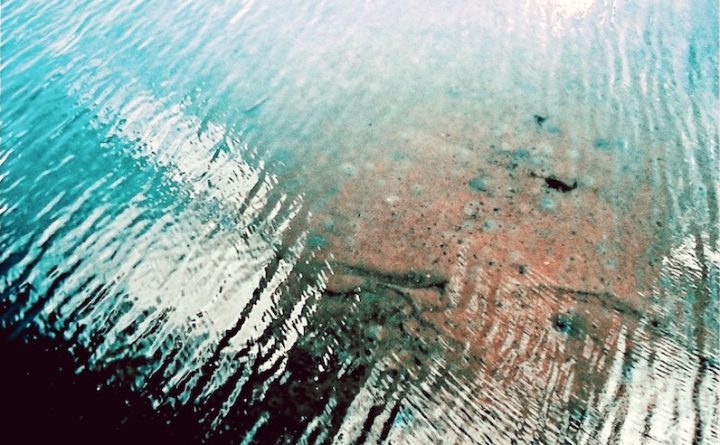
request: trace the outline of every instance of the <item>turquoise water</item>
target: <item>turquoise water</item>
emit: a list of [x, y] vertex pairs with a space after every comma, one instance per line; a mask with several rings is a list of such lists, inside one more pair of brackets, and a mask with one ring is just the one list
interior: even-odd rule
[[[97, 381], [99, 391], [120, 391], [191, 443], [716, 443], [720, 434], [719, 271], [718, 5], [712, 1], [656, 2], [529, 0], [494, 4], [365, 2], [187, 2], [3, 1], [0, 77], [0, 326], [8, 344], [51, 341], [67, 352], [73, 378]], [[24, 360], [7, 352], [5, 361]]]

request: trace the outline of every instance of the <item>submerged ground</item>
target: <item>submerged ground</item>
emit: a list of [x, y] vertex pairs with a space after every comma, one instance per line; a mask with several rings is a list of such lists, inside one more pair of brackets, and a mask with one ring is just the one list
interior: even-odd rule
[[7, 434], [29, 440], [59, 436], [81, 442], [171, 440], [183, 443], [716, 443], [720, 434], [720, 352], [718, 333], [720, 281], [717, 4], [699, 1], [652, 4], [550, 0], [488, 5], [303, 4], [262, 5], [251, 2], [152, 2], [111, 5], [100, 2], [4, 2], [2, 8], [0, 195], [0, 326], [3, 338], [3, 413]]

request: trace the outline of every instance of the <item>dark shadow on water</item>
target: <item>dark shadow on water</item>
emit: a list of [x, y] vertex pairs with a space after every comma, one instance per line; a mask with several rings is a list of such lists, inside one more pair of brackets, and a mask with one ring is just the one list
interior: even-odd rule
[[149, 401], [123, 384], [109, 386], [104, 384], [115, 371], [98, 371], [76, 374], [77, 362], [71, 351], [74, 345], [34, 334], [31, 330], [21, 336], [11, 340], [8, 332], [2, 331], [0, 354], [4, 359], [0, 371], [0, 392], [2, 396], [2, 443], [106, 443], [110, 444], [147, 443], [170, 441], [177, 443], [197, 443], [199, 430], [192, 423], [168, 422], [161, 413], [154, 411]]

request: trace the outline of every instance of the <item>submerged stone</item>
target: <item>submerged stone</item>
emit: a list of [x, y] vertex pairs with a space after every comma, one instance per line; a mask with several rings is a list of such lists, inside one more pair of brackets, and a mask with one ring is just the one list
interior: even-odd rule
[[584, 317], [576, 312], [569, 312], [565, 313], [557, 314], [551, 318], [552, 326], [558, 331], [574, 338], [581, 338], [584, 334], [586, 330], [586, 325]]
[[485, 220], [482, 226], [484, 230], [489, 231], [493, 231], [497, 229], [498, 227], [498, 223], [493, 220]]
[[572, 185], [569, 184], [555, 177], [551, 176], [545, 178], [545, 182], [546, 186], [552, 189], [557, 190], [564, 193], [569, 192], [577, 188], [577, 181], [574, 181]]
[[327, 247], [328, 243], [327, 239], [323, 236], [318, 234], [313, 234], [308, 236], [307, 241], [307, 247], [312, 248], [322, 248]]
[[599, 138], [594, 141], [594, 147], [600, 150], [608, 150], [619, 149], [621, 150], [627, 148], [627, 141], [624, 139], [618, 139], [610, 140], [602, 138]]
[[547, 116], [544, 116], [536, 114], [533, 116], [536, 124], [536, 126], [537, 124], [540, 128], [548, 118]]
[[549, 212], [555, 210], [556, 206], [555, 202], [551, 196], [547, 195], [543, 196], [540, 202], [540, 207], [541, 209]]
[[488, 179], [483, 175], [477, 176], [471, 179], [468, 183], [469, 187], [476, 191], [484, 192], [488, 191]]

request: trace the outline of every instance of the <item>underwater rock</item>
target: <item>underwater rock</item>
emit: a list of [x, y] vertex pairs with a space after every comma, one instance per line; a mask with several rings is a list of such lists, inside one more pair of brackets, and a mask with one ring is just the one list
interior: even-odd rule
[[482, 175], [481, 176], [477, 176], [473, 178], [468, 182], [468, 186], [472, 189], [476, 191], [482, 192], [486, 192], [488, 189], [488, 180], [486, 176]]
[[581, 339], [585, 331], [585, 320], [580, 314], [573, 312], [555, 314], [551, 319], [554, 328], [558, 331], [568, 335], [568, 336]]
[[574, 181], [572, 185], [569, 184], [553, 176], [549, 176], [544, 178], [546, 186], [552, 189], [565, 193], [569, 192], [577, 188], [577, 181]]

